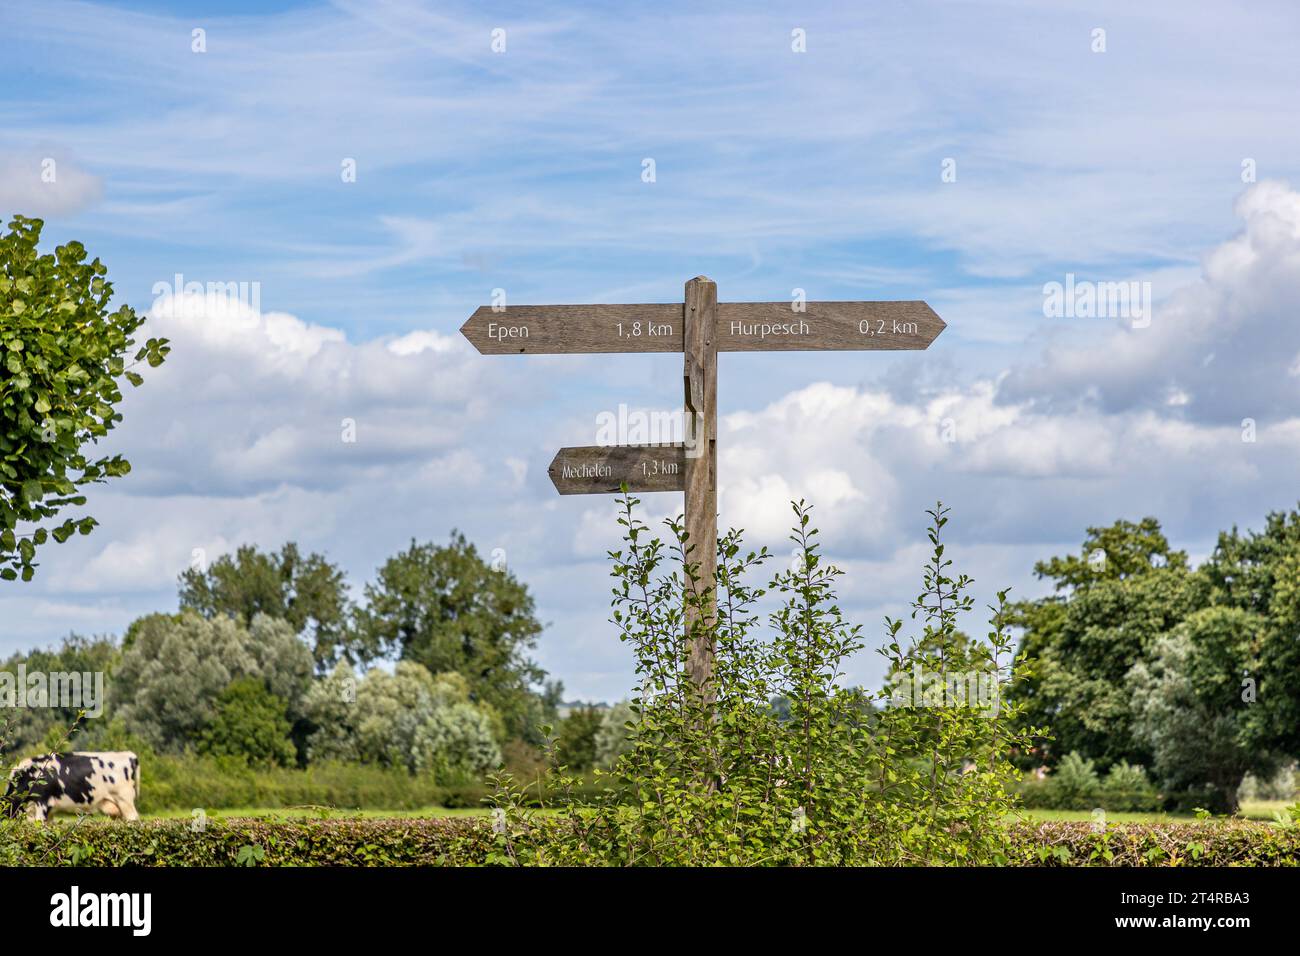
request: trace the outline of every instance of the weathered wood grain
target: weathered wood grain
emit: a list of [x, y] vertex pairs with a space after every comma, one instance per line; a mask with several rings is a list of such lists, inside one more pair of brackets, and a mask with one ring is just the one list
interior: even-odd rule
[[[889, 301], [806, 302], [803, 311], [794, 311], [790, 302], [753, 302], [719, 303], [716, 308], [714, 339], [717, 351], [925, 350], [947, 325], [924, 301]], [[486, 305], [475, 311], [460, 330], [482, 354], [551, 354], [684, 351], [683, 306], [667, 304], [553, 305], [510, 306], [498, 312]]]
[[658, 445], [583, 446], [561, 448], [547, 470], [556, 490], [562, 495], [619, 493], [624, 483], [632, 493], [684, 491], [686, 469], [683, 443]]
[[718, 307], [716, 283], [702, 276], [686, 282], [684, 306], [685, 331], [684, 342], [685, 437], [687, 445], [684, 518], [688, 541], [688, 563], [697, 565], [693, 589], [700, 601], [687, 607], [688, 675], [697, 688], [707, 688], [712, 675], [714, 652], [711, 627], [716, 611], [717, 468], [716, 443], [717, 399], [717, 356], [715, 339]]
[[486, 305], [476, 310], [461, 328], [461, 332], [481, 354], [547, 354], [645, 352], [681, 352], [683, 348], [683, 305], [668, 304], [570, 305], [532, 305], [510, 306], [498, 312]]
[[945, 323], [923, 300], [908, 301], [805, 302], [804, 312], [794, 311], [790, 302], [752, 302], [722, 303], [718, 305], [716, 344], [720, 351], [925, 350], [945, 328]]

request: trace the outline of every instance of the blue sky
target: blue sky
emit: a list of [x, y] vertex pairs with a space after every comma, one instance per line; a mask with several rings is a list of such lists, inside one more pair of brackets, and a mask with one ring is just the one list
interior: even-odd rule
[[[455, 330], [500, 287], [512, 303], [676, 301], [691, 275], [712, 276], [723, 300], [785, 300], [797, 286], [814, 299], [926, 298], [949, 327], [928, 353], [724, 355], [720, 373], [722, 519], [781, 549], [787, 497], [807, 496], [821, 511], [829, 553], [849, 569], [845, 603], [867, 628], [905, 607], [919, 581], [922, 508], [940, 496], [955, 507], [955, 553], [987, 596], [997, 586], [1037, 594], [1032, 561], [1079, 547], [1085, 526], [1154, 513], [1181, 546], [1203, 555], [1220, 527], [1260, 525], [1267, 509], [1293, 506], [1299, 340], [1291, 305], [1300, 282], [1296, 101], [1298, 13], [1290, 3], [1256, 3], [1248, 16], [1221, 4], [1003, 3], [611, 5], [358, 3], [7, 3], [0, 12], [0, 213], [42, 214], [50, 243], [79, 238], [107, 263], [118, 294], [176, 342], [172, 360], [130, 399], [114, 442], [137, 466], [128, 480], [98, 490], [96, 534], [47, 551], [36, 582], [0, 591], [0, 651], [53, 641], [69, 631], [117, 633], [139, 612], [174, 606], [174, 580], [194, 554], [294, 539], [343, 563], [357, 587], [410, 538], [442, 540], [454, 526], [506, 560], [534, 590], [548, 628], [538, 656], [578, 696], [616, 698], [631, 684], [629, 660], [607, 625], [604, 550], [613, 541], [612, 500], [556, 497], [544, 473], [556, 447], [593, 442], [597, 414], [619, 407], [667, 409], [680, 400], [680, 360], [665, 355], [485, 359], [464, 346]], [[1113, 319], [1045, 318], [1043, 286], [1070, 274], [1093, 282], [1150, 281], [1157, 312], [1148, 329]], [[233, 316], [208, 301], [159, 301], [155, 284], [257, 282], [260, 312]], [[342, 419], [357, 421], [357, 442], [339, 440]], [[1242, 419], [1257, 421], [1257, 441], [1242, 442]], [[806, 53], [791, 50], [793, 30], [806, 31]], [[874, 679], [870, 659], [853, 676]]]

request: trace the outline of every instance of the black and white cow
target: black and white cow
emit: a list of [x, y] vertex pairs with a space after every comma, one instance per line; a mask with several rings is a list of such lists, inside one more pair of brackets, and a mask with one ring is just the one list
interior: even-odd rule
[[45, 821], [51, 812], [99, 812], [128, 821], [138, 820], [135, 803], [139, 790], [139, 760], [134, 752], [72, 752], [50, 754], [23, 760], [11, 771], [4, 799], [5, 809], [9, 817], [18, 817], [25, 809], [29, 819]]

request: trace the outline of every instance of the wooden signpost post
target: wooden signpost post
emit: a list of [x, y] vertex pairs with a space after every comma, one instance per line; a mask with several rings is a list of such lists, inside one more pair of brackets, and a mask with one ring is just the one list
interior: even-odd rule
[[481, 354], [554, 354], [630, 352], [679, 352], [684, 354], [684, 442], [670, 445], [573, 447], [560, 449], [549, 467], [550, 478], [560, 494], [617, 494], [622, 484], [635, 493], [684, 491], [685, 523], [691, 562], [698, 562], [699, 609], [688, 621], [689, 674], [698, 687], [706, 685], [712, 668], [712, 647], [708, 644], [716, 575], [717, 499], [717, 353], [726, 351], [925, 350], [946, 325], [924, 301], [718, 303], [715, 282], [701, 276], [686, 282], [684, 304], [563, 305], [480, 307], [460, 330]]

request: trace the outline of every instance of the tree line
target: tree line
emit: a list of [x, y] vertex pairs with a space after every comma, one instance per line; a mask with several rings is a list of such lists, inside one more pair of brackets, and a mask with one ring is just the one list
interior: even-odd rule
[[1194, 568], [1185, 552], [1172, 548], [1155, 517], [1088, 529], [1079, 553], [1036, 563], [1036, 575], [1053, 583], [1054, 594], [1015, 605], [1012, 620], [1023, 631], [1021, 650], [1037, 661], [1035, 675], [1016, 692], [1025, 705], [1025, 724], [1050, 727], [1051, 739], [1042, 738], [1023, 762], [1059, 768], [1070, 754], [1099, 768], [1143, 766], [1174, 805], [1228, 812], [1236, 809], [1238, 791], [1247, 773], [1264, 780], [1300, 756], [1300, 514], [1293, 510], [1267, 514], [1262, 531], [1222, 531], [1209, 558]]
[[[416, 543], [385, 561], [363, 590], [364, 604], [352, 601], [345, 573], [319, 553], [303, 554], [292, 541], [274, 552], [246, 546], [180, 576], [177, 612], [149, 614], [131, 623], [120, 640], [71, 636], [58, 648], [13, 656], [0, 667], [13, 673], [21, 662], [29, 672], [100, 672], [108, 674], [108, 705], [102, 720], [87, 723], [77, 745], [126, 736], [158, 752], [234, 756], [256, 764], [299, 766], [326, 760], [371, 763], [451, 776], [474, 776], [501, 765], [504, 747], [535, 751], [546, 744], [541, 728], [557, 722], [562, 689], [529, 656], [541, 631], [531, 593], [509, 570], [490, 566], [464, 536], [454, 531], [448, 544]], [[15, 749], [55, 743], [79, 717], [73, 707], [11, 710], [6, 740]]]
[[[148, 615], [132, 623], [121, 640], [72, 636], [56, 649], [12, 656], [0, 670], [108, 672], [108, 713], [85, 728], [84, 742], [129, 736], [160, 753], [196, 752], [285, 767], [328, 761], [369, 763], [452, 777], [477, 777], [502, 763], [537, 768], [550, 742], [559, 761], [576, 770], [609, 765], [623, 747], [628, 708], [575, 707], [561, 719], [562, 688], [529, 657], [542, 630], [529, 589], [508, 571], [488, 564], [464, 535], [454, 532], [446, 545], [415, 542], [383, 563], [354, 602], [344, 571], [321, 554], [303, 554], [292, 541], [274, 552], [246, 546], [180, 576], [177, 612]], [[1088, 529], [1078, 553], [1040, 561], [1034, 570], [1055, 593], [1011, 605], [1008, 622], [1020, 630], [1019, 654], [1034, 660], [1033, 671], [1011, 696], [1024, 705], [1020, 729], [1047, 728], [1017, 760], [1025, 771], [1045, 767], [1077, 803], [1158, 787], [1168, 806], [1232, 812], [1244, 778], [1266, 780], [1300, 755], [1300, 512], [1269, 513], [1261, 531], [1223, 531], [1211, 555], [1197, 567], [1170, 544], [1155, 517]], [[7, 738], [12, 747], [52, 746], [78, 715], [54, 708], [9, 712]], [[967, 639], [958, 631], [947, 657], [959, 664]], [[1090, 797], [1088, 779], [1109, 782]]]

